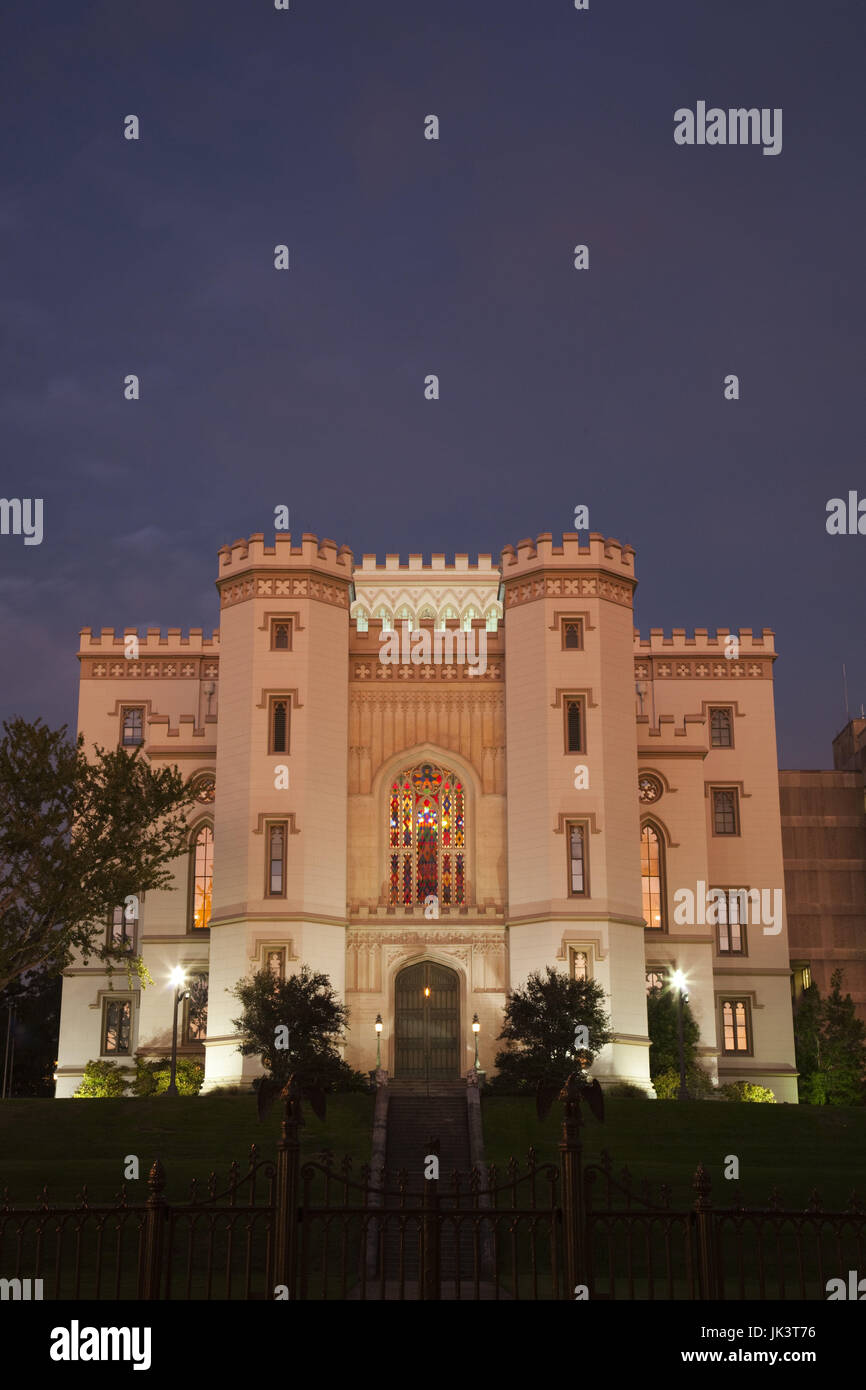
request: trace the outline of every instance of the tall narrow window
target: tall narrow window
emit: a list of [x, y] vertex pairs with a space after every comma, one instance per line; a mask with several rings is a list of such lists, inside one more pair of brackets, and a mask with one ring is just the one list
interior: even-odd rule
[[721, 889], [725, 899], [714, 904], [717, 923], [718, 954], [742, 955], [746, 954], [745, 945], [741, 895], [739, 891]]
[[749, 1032], [749, 1022], [747, 1002], [743, 1000], [727, 999], [722, 1001], [723, 1051], [728, 1054], [747, 1053], [751, 1051]]
[[590, 978], [589, 965], [589, 957], [587, 952], [583, 950], [572, 950], [571, 954], [572, 972], [572, 977], [577, 980], [585, 981]]
[[462, 781], [446, 769], [425, 763], [406, 771], [391, 784], [388, 803], [389, 899], [392, 904], [407, 906], [422, 904], [431, 896], [438, 897], [440, 905], [446, 907], [463, 904], [466, 899], [466, 854], [465, 789]]
[[289, 753], [289, 702], [287, 697], [271, 697], [269, 713], [270, 719], [270, 740], [269, 753]]
[[134, 951], [138, 925], [138, 910], [134, 901], [129, 901], [123, 906], [116, 907], [113, 911], [108, 934], [108, 945], [118, 950]]
[[271, 644], [271, 650], [291, 650], [292, 642], [292, 627], [290, 619], [272, 619], [270, 628]]
[[579, 650], [583, 648], [583, 624], [581, 619], [563, 619], [561, 624], [562, 644], [563, 649]]
[[202, 1042], [207, 1036], [208, 988], [208, 976], [204, 974], [196, 974], [190, 982], [189, 996], [184, 1002], [182, 1036], [184, 1043], [188, 1045]]
[[213, 829], [207, 824], [200, 827], [195, 836], [192, 853], [192, 929], [207, 929], [210, 924], [212, 908], [213, 870]]
[[565, 698], [565, 718], [566, 752], [584, 752], [583, 733], [583, 701], [578, 698]]
[[568, 822], [567, 827], [567, 835], [569, 862], [569, 896], [587, 896], [586, 849], [586, 826], [580, 823]]
[[651, 823], [645, 823], [641, 830], [641, 864], [643, 913], [648, 929], [666, 930], [666, 918], [663, 867], [663, 851], [661, 835]]
[[103, 1020], [102, 1054], [129, 1055], [131, 1048], [131, 1016], [132, 1002], [128, 999], [104, 1001]]
[[144, 713], [144, 708], [140, 706], [123, 706], [122, 711], [122, 731], [121, 742], [123, 747], [139, 747], [144, 741], [143, 729]]
[[275, 948], [267, 952], [266, 957], [266, 968], [275, 979], [281, 980], [285, 978], [285, 970], [286, 948]]
[[713, 817], [713, 830], [715, 835], [739, 835], [738, 795], [735, 788], [713, 788], [712, 793]]
[[286, 896], [286, 880], [285, 876], [286, 858], [287, 827], [285, 822], [268, 824], [267, 834], [268, 854], [268, 879], [267, 896]]
[[733, 739], [732, 712], [730, 708], [722, 707], [712, 707], [710, 711], [711, 746], [718, 748], [729, 748], [733, 746]]

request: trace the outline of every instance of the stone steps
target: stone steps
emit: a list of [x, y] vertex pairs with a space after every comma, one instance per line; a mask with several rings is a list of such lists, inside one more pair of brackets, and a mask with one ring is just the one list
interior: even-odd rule
[[[447, 1210], [453, 1187], [451, 1179], [455, 1170], [461, 1177], [460, 1192], [468, 1192], [471, 1167], [466, 1092], [465, 1083], [430, 1083], [429, 1099], [426, 1084], [392, 1083], [389, 1088], [386, 1152], [387, 1186], [393, 1193], [399, 1171], [405, 1170], [407, 1178], [407, 1205], [418, 1208], [423, 1200], [425, 1184], [424, 1172], [426, 1156], [431, 1153], [431, 1140], [439, 1139], [440, 1177], [438, 1191], [440, 1208]], [[458, 1257], [458, 1232], [447, 1222], [440, 1227], [440, 1270], [443, 1281], [456, 1280]], [[420, 1276], [419, 1243], [419, 1222], [413, 1218], [405, 1222], [403, 1278], [414, 1284]], [[392, 1220], [385, 1229], [385, 1276], [389, 1282], [400, 1278], [400, 1231], [398, 1222]], [[461, 1280], [471, 1279], [474, 1271], [473, 1234], [468, 1223], [462, 1223], [459, 1235], [459, 1259]], [[400, 1198], [392, 1196], [386, 1199], [386, 1209], [399, 1209]]]

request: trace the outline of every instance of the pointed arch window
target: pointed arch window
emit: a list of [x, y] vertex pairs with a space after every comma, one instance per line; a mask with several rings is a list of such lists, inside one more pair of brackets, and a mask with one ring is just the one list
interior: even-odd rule
[[213, 828], [208, 824], [204, 824], [196, 832], [192, 843], [191, 862], [191, 929], [208, 929], [210, 925], [212, 906], [213, 868]]
[[641, 829], [641, 871], [643, 914], [648, 929], [667, 931], [667, 920], [664, 879], [664, 853], [661, 832], [650, 822], [645, 822]]
[[367, 631], [368, 629], [368, 616], [365, 610], [360, 609], [355, 612], [356, 629], [358, 632]]
[[389, 874], [389, 900], [392, 905], [414, 906], [434, 894], [446, 908], [466, 902], [466, 814], [464, 783], [454, 773], [430, 763], [424, 763], [403, 772], [390, 786], [388, 812]]

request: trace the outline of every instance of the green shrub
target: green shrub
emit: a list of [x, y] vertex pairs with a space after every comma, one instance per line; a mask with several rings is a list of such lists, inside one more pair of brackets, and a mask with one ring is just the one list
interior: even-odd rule
[[605, 1089], [605, 1098], [609, 1097], [615, 1099], [649, 1099], [647, 1092], [640, 1087], [632, 1083], [622, 1082]]
[[769, 1088], [741, 1079], [726, 1085], [720, 1088], [720, 1096], [729, 1101], [759, 1103], [776, 1103], [775, 1093]]
[[102, 1061], [90, 1060], [86, 1065], [82, 1081], [78, 1089], [74, 1094], [74, 1098], [113, 1098], [124, 1096], [130, 1081], [130, 1073], [120, 1068], [118, 1064], [112, 1061]]
[[[714, 1097], [717, 1093], [709, 1074], [699, 1066], [688, 1067], [685, 1076], [690, 1099], [708, 1099]], [[659, 1100], [674, 1100], [678, 1098], [680, 1081], [678, 1070], [668, 1069], [652, 1077], [652, 1082]]]
[[[136, 1097], [149, 1097], [164, 1093], [167, 1089], [170, 1081], [171, 1067], [169, 1059], [158, 1059], [151, 1061], [136, 1057], [136, 1075], [131, 1088]], [[176, 1085], [180, 1095], [198, 1095], [204, 1078], [204, 1065], [195, 1059], [178, 1058], [176, 1069]]]

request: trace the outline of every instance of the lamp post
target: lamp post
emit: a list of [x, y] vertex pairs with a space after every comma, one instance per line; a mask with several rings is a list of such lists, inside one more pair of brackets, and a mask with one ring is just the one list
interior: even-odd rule
[[381, 1070], [381, 1036], [383, 1028], [383, 1024], [381, 1014], [378, 1014], [375, 1021], [375, 1030], [377, 1034], [377, 1070]]
[[478, 1051], [478, 1035], [480, 1031], [480, 1023], [476, 1012], [472, 1022], [472, 1030], [474, 1034], [475, 1050], [475, 1055], [474, 1066], [476, 1073], [480, 1070], [479, 1056]]
[[671, 982], [677, 993], [677, 1013], [680, 1081], [677, 1100], [686, 1100], [690, 1099], [687, 1088], [686, 1081], [685, 1053], [684, 1042], [684, 1005], [688, 1000], [688, 995], [685, 988], [686, 978], [682, 970], [677, 970], [673, 973]]
[[173, 1018], [173, 1030], [170, 1081], [165, 1094], [175, 1096], [179, 1094], [176, 1083], [177, 1049], [178, 1008], [182, 1000], [189, 998], [190, 990], [185, 987], [185, 973], [183, 967], [177, 966], [172, 972], [170, 979], [175, 991]]

